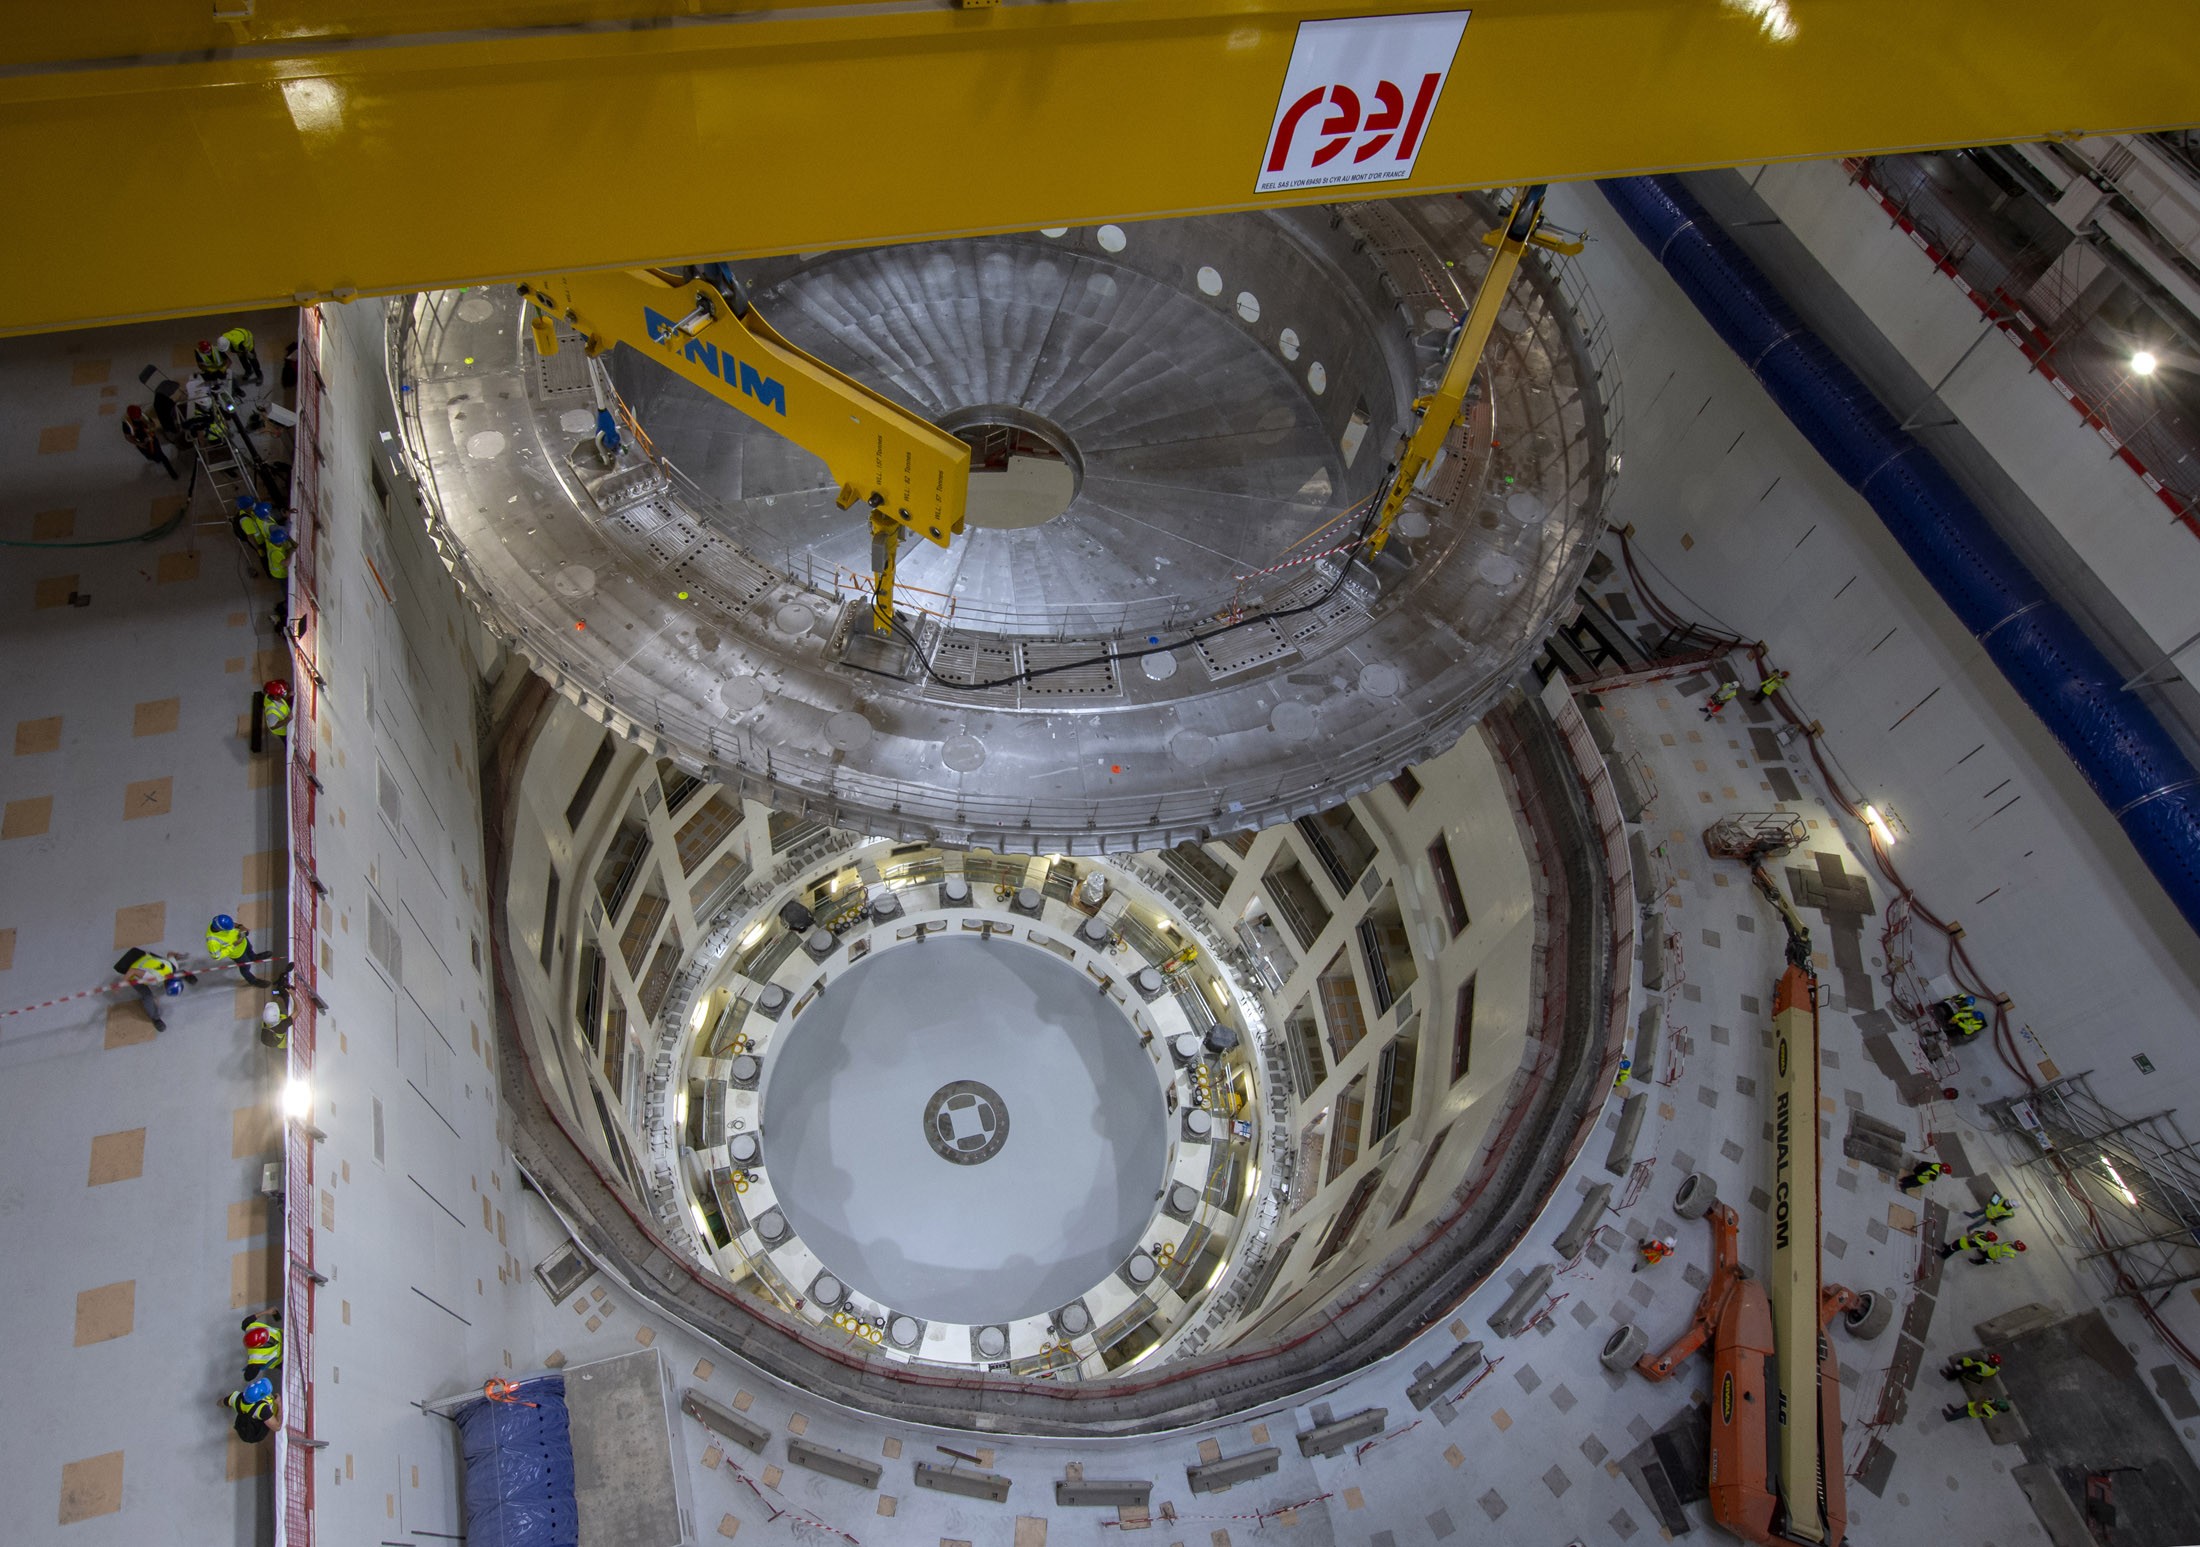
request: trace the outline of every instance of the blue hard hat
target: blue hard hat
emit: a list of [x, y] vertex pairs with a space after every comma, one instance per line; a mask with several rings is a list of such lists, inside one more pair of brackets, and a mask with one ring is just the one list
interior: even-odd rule
[[179, 996], [182, 990], [182, 982], [177, 978], [172, 976], [164, 981], [164, 991], [170, 997]]
[[273, 506], [268, 502], [263, 500], [255, 503], [254, 508], [255, 514], [263, 518], [273, 515]]
[[227, 931], [236, 928], [236, 922], [233, 917], [225, 913], [215, 915], [211, 921], [211, 928], [217, 931]]
[[270, 541], [279, 544], [288, 543], [291, 539], [290, 529], [286, 525], [276, 524], [269, 529], [267, 535]]
[[254, 509], [257, 502], [250, 495], [240, 495], [234, 502], [236, 507], [240, 512], [249, 513]]
[[239, 1393], [240, 1398], [248, 1404], [269, 1400], [275, 1395], [275, 1389], [271, 1380], [263, 1376], [254, 1379], [243, 1386]]

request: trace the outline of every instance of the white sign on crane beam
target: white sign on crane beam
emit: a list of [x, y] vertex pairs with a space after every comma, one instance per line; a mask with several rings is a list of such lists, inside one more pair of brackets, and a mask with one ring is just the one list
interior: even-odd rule
[[1384, 182], [1410, 178], [1471, 12], [1457, 10], [1419, 14], [1315, 21], [1300, 23], [1256, 183], [1258, 193], [1333, 185]]

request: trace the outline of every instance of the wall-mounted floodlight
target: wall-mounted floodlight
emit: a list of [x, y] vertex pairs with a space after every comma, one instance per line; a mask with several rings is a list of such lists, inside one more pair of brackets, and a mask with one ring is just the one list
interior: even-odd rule
[[2134, 374], [2144, 377], [2152, 375], [2158, 367], [2159, 363], [2158, 357], [2150, 351], [2140, 350], [2131, 355], [2130, 368]]
[[1867, 804], [1864, 809], [1864, 817], [1875, 838], [1880, 845], [1887, 848], [1893, 847], [1897, 841], [1896, 836], [1891, 827], [1875, 805]]

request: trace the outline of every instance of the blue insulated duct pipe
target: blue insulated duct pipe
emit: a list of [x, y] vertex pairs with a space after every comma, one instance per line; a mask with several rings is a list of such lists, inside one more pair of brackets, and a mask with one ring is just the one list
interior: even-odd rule
[[1643, 177], [1605, 181], [1598, 186], [1622, 218], [1829, 465], [1866, 499], [1919, 569], [2045, 725], [2099, 795], [2188, 923], [2200, 933], [2200, 776], [2142, 703], [2121, 689], [2119, 674], [2068, 614], [2053, 601], [1932, 455], [1908, 436], [1857, 376], [1835, 357], [1674, 177]]

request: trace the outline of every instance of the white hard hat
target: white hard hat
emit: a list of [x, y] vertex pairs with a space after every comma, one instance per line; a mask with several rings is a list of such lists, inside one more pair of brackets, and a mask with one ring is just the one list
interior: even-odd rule
[[280, 1021], [282, 1014], [280, 1007], [276, 1003], [271, 1002], [263, 1006], [260, 1016], [261, 1025], [272, 1027]]

